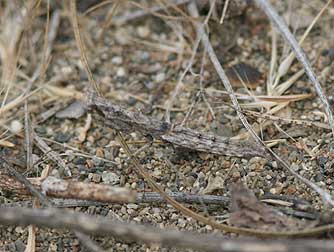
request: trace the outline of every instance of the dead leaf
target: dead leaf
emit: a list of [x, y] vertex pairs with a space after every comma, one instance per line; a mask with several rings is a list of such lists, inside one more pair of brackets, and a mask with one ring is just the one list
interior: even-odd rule
[[294, 219], [286, 216], [281, 213], [276, 211], [262, 203], [257, 199], [254, 193], [242, 184], [234, 184], [231, 188], [231, 202], [230, 209], [231, 213], [229, 219], [229, 223], [234, 226], [264, 230], [273, 231], [289, 230], [299, 228], [305, 226], [305, 222]]
[[244, 84], [249, 88], [255, 89], [257, 86], [261, 86], [264, 82], [263, 76], [261, 72], [260, 72], [255, 68], [245, 63], [241, 62], [241, 63], [236, 64], [226, 70], [226, 73], [231, 82], [232, 86], [237, 87], [242, 87], [245, 85]]
[[0, 146], [5, 147], [11, 147], [9, 148], [15, 147], [15, 143], [14, 145], [13, 143], [6, 140], [0, 140]]
[[224, 179], [218, 176], [214, 177], [215, 176], [210, 176], [208, 180], [208, 184], [206, 188], [200, 191], [202, 192], [199, 193], [204, 194], [209, 194], [217, 190], [225, 188], [224, 187]]

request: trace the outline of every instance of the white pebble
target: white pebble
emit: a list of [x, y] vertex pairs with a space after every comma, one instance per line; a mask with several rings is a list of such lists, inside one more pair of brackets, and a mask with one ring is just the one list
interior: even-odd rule
[[157, 74], [155, 78], [155, 80], [158, 84], [159, 83], [165, 80], [165, 73], [161, 72], [162, 73]]
[[123, 67], [119, 67], [121, 68], [118, 68], [116, 75], [119, 77], [124, 77], [126, 73], [124, 68]]
[[11, 121], [10, 127], [10, 131], [15, 134], [19, 133], [22, 129], [23, 127], [22, 123], [18, 120], [15, 120]]
[[119, 183], [120, 179], [120, 175], [119, 177], [116, 173], [104, 171], [102, 174], [102, 181], [107, 184], [115, 185]]
[[275, 161], [272, 162], [272, 167], [275, 168], [279, 167], [278, 166], [277, 162]]
[[112, 58], [111, 61], [113, 64], [118, 65], [122, 64], [123, 62], [123, 58], [118, 56], [116, 56]]
[[270, 191], [270, 193], [274, 194], [278, 193], [277, 192], [276, 188], [271, 188]]
[[150, 32], [149, 28], [146, 26], [141, 26], [137, 28], [137, 32], [138, 34], [141, 38], [145, 38], [149, 36]]
[[63, 75], [68, 75], [72, 73], [73, 72], [72, 67], [68, 66], [65, 66], [61, 68], [61, 71]]

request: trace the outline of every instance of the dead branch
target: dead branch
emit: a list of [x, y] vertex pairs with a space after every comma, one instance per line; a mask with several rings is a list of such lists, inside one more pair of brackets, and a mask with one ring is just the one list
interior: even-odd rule
[[39, 227], [58, 228], [64, 229], [79, 230], [83, 233], [95, 235], [111, 235], [122, 240], [141, 242], [149, 244], [159, 244], [165, 247], [190, 248], [200, 251], [247, 252], [253, 251], [282, 252], [302, 251], [318, 252], [334, 251], [334, 241], [312, 240], [297, 240], [291, 241], [286, 240], [270, 241], [237, 239], [239, 240], [224, 239], [214, 236], [201, 234], [201, 235], [185, 232], [170, 230], [163, 230], [151, 227], [126, 223], [122, 223], [114, 221], [109, 218], [98, 217], [98, 218], [80, 213], [55, 209], [47, 209], [43, 210], [37, 209], [9, 208], [0, 207], [0, 225], [18, 225], [25, 226], [33, 224]]
[[[62, 208], [73, 207], [85, 207], [95, 205], [103, 205], [113, 203], [129, 203], [133, 202], [138, 204], [143, 203], [162, 203], [167, 201], [158, 193], [152, 192], [137, 193], [125, 188], [110, 187], [112, 186], [90, 183], [75, 182], [68, 180], [63, 180], [49, 177], [45, 180], [38, 178], [27, 178], [30, 183], [38, 190], [46, 192], [46, 195], [55, 199], [51, 200], [54, 206]], [[268, 203], [286, 206], [290, 207], [279, 210], [289, 215], [310, 219], [316, 219], [318, 214], [311, 212], [304, 212], [309, 209], [309, 203], [296, 198], [290, 199], [283, 196], [270, 197], [266, 196], [261, 199]], [[229, 203], [229, 198], [224, 196], [212, 195], [201, 195], [179, 192], [172, 192], [167, 195], [179, 202], [191, 204], [219, 205], [223, 207], [228, 207]], [[31, 195], [24, 185], [8, 175], [0, 173], [0, 189], [20, 195]], [[2, 206], [11, 207], [16, 206], [27, 207], [31, 207], [31, 201], [23, 201], [6, 204]], [[66, 188], [66, 190], [59, 190], [59, 188]]]
[[265, 156], [264, 150], [256, 145], [249, 142], [233, 141], [228, 138], [217, 136], [178, 126], [173, 127], [173, 125], [166, 122], [161, 121], [157, 119], [148, 117], [139, 112], [134, 112], [126, 109], [94, 94], [95, 93], [88, 93], [86, 103], [88, 108], [102, 113], [105, 118], [108, 119], [105, 123], [112, 128], [124, 132], [131, 132], [138, 131], [145, 136], [150, 136], [161, 139], [177, 146], [197, 151], [232, 156], [244, 157]]
[[[103, 184], [77, 182], [69, 180], [64, 180], [49, 176], [45, 179], [35, 178], [29, 178], [28, 181], [33, 185], [35, 189], [46, 194], [49, 197], [68, 199], [72, 199], [91, 200], [101, 202], [116, 203], [128, 203], [136, 201], [136, 192], [127, 188], [115, 187]], [[0, 186], [2, 189], [22, 195], [30, 195], [30, 191], [23, 184], [9, 176], [5, 174], [0, 174]]]
[[[90, 200], [90, 204], [99, 202], [114, 203], [128, 203], [132, 202], [141, 203], [156, 203], [165, 202], [164, 198], [158, 193], [150, 192], [140, 193], [124, 188], [118, 188], [103, 184], [76, 182], [69, 180], [63, 180], [52, 177], [48, 177], [47, 179], [43, 180], [39, 178], [26, 178], [37, 190], [45, 192], [47, 196], [55, 198], [86, 200]], [[228, 197], [211, 195], [199, 195], [175, 192], [168, 194], [177, 201], [191, 204], [195, 203], [202, 204], [211, 204], [228, 205], [229, 200]], [[20, 195], [31, 195], [30, 191], [26, 188], [24, 184], [5, 174], [0, 173], [0, 189]], [[63, 207], [71, 207], [71, 202], [67, 204]], [[77, 204], [85, 201], [80, 201], [72, 203]]]
[[[90, 204], [99, 202], [114, 203], [128, 203], [132, 202], [141, 203], [158, 203], [165, 202], [164, 198], [158, 193], [153, 192], [137, 193], [134, 191], [124, 188], [113, 187], [108, 185], [91, 183], [76, 182], [68, 180], [63, 180], [52, 177], [48, 177], [45, 181], [39, 178], [27, 178], [28, 180], [37, 190], [42, 191], [44, 190], [47, 196], [55, 198], [72, 199], [80, 200], [72, 203], [64, 201], [65, 207], [71, 207], [71, 204], [80, 204], [81, 200], [90, 201]], [[177, 192], [169, 193], [169, 195], [178, 201], [190, 204], [218, 204], [227, 206], [229, 201], [228, 197], [212, 195], [200, 195]], [[8, 175], [0, 173], [0, 188], [5, 191], [11, 192], [20, 195], [30, 195], [30, 193], [23, 184]]]
[[[207, 195], [195, 195], [183, 193], [171, 193], [168, 195], [172, 197], [177, 201], [190, 204], [195, 204], [218, 205], [221, 207], [228, 207], [229, 203], [229, 199], [225, 196]], [[99, 202], [90, 200], [62, 199], [56, 198], [51, 200], [54, 206], [58, 208], [88, 207], [91, 206], [103, 206], [111, 204], [107, 202]], [[305, 210], [295, 210], [299, 209], [300, 205], [288, 205], [293, 208], [280, 207], [276, 209], [286, 215], [293, 216], [299, 218], [314, 220], [319, 219], [320, 214], [313, 212], [305, 212]], [[147, 192], [145, 193], [138, 193], [137, 198], [135, 203], [155, 203], [166, 202], [159, 193], [151, 192]], [[31, 201], [19, 201], [15, 202], [7, 203], [2, 204], [3, 207], [23, 207], [28, 208], [32, 207]], [[262, 200], [266, 203], [273, 203], [274, 200], [268, 200]], [[285, 205], [288, 202], [284, 202]]]

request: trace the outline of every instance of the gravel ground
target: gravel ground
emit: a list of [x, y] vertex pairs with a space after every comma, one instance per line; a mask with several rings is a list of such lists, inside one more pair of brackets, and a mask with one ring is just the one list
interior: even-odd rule
[[[104, 96], [131, 109], [162, 120], [164, 116], [167, 103], [191, 55], [195, 39], [194, 29], [188, 23], [163, 19], [149, 15], [119, 26], [111, 26], [98, 41], [109, 5], [80, 18], [82, 36], [87, 48], [88, 61], [94, 77], [99, 84]], [[164, 143], [151, 146], [137, 153], [142, 165], [162, 188], [169, 192], [201, 193], [228, 196], [230, 185], [242, 181], [259, 197], [268, 194], [298, 198], [308, 201], [315, 210], [328, 210], [317, 194], [280, 167], [277, 162], [257, 157], [246, 159], [185, 151]], [[66, 118], [60, 113], [75, 100], [64, 94], [44, 90], [34, 94], [28, 99], [30, 116], [36, 133], [46, 141], [52, 149], [64, 159], [72, 174], [71, 180], [108, 184], [128, 187], [141, 192], [151, 190], [143, 179], [139, 178], [126, 155], [115, 139], [115, 132], [108, 128], [100, 116], [84, 113], [79, 119]], [[261, 122], [249, 117], [250, 123], [262, 126], [261, 136], [265, 141], [276, 140], [272, 149], [291, 165], [301, 175], [331, 192], [333, 188], [333, 144], [330, 131], [323, 128], [292, 124], [284, 124], [278, 121]], [[268, 77], [271, 54], [271, 27], [263, 14], [255, 8], [250, 8], [244, 15], [227, 19], [222, 27], [213, 21], [209, 22], [212, 42], [223, 66], [228, 68], [242, 61], [256, 69], [264, 80]], [[122, 221], [153, 225], [162, 228], [169, 228], [236, 237], [232, 234], [224, 234], [184, 216], [167, 204], [127, 204], [102, 206], [78, 207], [72, 209], [90, 214], [106, 216]], [[70, 23], [62, 9], [63, 14], [52, 50], [52, 59], [46, 73], [45, 80], [61, 79], [51, 84], [69, 92], [75, 91], [84, 92], [90, 84], [82, 65]], [[333, 105], [333, 46], [332, 39], [333, 7], [331, 7], [316, 24], [303, 46], [319, 77], [331, 105]], [[208, 109], [207, 102], [202, 99], [196, 102], [193, 111], [185, 125], [187, 127], [228, 137], [237, 136], [245, 132], [234, 110], [226, 105], [229, 101], [227, 96], [216, 98], [208, 95], [208, 101], [215, 113], [215, 119]], [[42, 55], [44, 26], [46, 19], [44, 2], [31, 27], [33, 47], [28, 43], [23, 43], [19, 63], [21, 67], [16, 76], [16, 82], [10, 91], [8, 101], [20, 94], [28, 84], [24, 76], [31, 76]], [[292, 118], [327, 123], [320, 101], [306, 76], [302, 76], [283, 95], [312, 94], [310, 98], [291, 103], [273, 115], [285, 118]], [[1, 153], [24, 162], [26, 157], [24, 134], [17, 133], [24, 127], [24, 106], [20, 105], [7, 112], [2, 121], [3, 131], [7, 128], [8, 132], [3, 135], [14, 146], [6, 147], [2, 144]], [[36, 251], [85, 251], [73, 233], [61, 230], [37, 229]], [[183, 80], [184, 85], [175, 100], [170, 119], [176, 124], [181, 123], [195, 98], [200, 86], [198, 77], [188, 73]], [[0, 227], [0, 251], [24, 251], [27, 240], [28, 229], [19, 227]], [[109, 237], [96, 237], [95, 242], [108, 251], [182, 251], [119, 241]], [[302, 20], [294, 31], [299, 38], [307, 25], [324, 5], [324, 1], [313, 0], [296, 3], [293, 13]], [[48, 166], [53, 166], [52, 176], [65, 177], [64, 173], [34, 146], [33, 159], [36, 164], [30, 171], [23, 167], [19, 170], [28, 177], [40, 176], [43, 169]], [[227, 222], [229, 210], [225, 207], [199, 205], [189, 205], [194, 211], [210, 215], [220, 222]], [[210, 62], [206, 59], [203, 84], [204, 89], [223, 90]], [[137, 132], [124, 135], [133, 151], [139, 150], [149, 140]], [[1, 204], [25, 200], [23, 197], [1, 190]], [[266, 82], [258, 80], [258, 85], [251, 91], [256, 95], [267, 95]], [[202, 47], [195, 57], [194, 72], [199, 74], [203, 52]], [[276, 7], [281, 13], [288, 13], [288, 1], [281, 1]], [[300, 65], [296, 61], [283, 81], [300, 69]], [[91, 115], [91, 124], [83, 141], [80, 135]], [[279, 60], [286, 47], [280, 37], [278, 43]], [[235, 92], [247, 94], [245, 87], [235, 87]], [[252, 111], [266, 112], [265, 109], [255, 106]], [[122, 16], [125, 12], [121, 7], [115, 16]], [[46, 111], [52, 113], [49, 118], [42, 120]], [[290, 26], [298, 25], [294, 17]], [[33, 63], [30, 47], [36, 58]], [[58, 6], [51, 6], [53, 11]]]

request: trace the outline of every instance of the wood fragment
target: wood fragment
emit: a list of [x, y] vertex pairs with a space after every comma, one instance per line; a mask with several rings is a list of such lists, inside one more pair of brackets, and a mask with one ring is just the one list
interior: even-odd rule
[[90, 113], [88, 113], [86, 119], [86, 121], [84, 127], [80, 127], [79, 132], [79, 134], [78, 139], [80, 143], [83, 143], [86, 139], [87, 133], [89, 130], [91, 126], [92, 121], [92, 117]]
[[249, 142], [232, 141], [228, 138], [217, 136], [183, 127], [177, 126], [173, 127], [172, 124], [148, 117], [139, 112], [133, 112], [113, 103], [106, 99], [100, 97], [93, 93], [88, 93], [86, 103], [88, 109], [100, 112], [108, 120], [104, 123], [116, 130], [119, 130], [123, 132], [133, 132], [138, 131], [145, 136], [150, 136], [161, 139], [174, 145], [197, 151], [232, 156], [244, 157], [265, 156], [264, 150], [256, 145]]
[[[136, 201], [136, 192], [132, 190], [125, 188], [117, 187], [113, 187], [109, 185], [101, 184], [77, 182], [69, 180], [64, 180], [49, 176], [45, 179], [37, 178], [28, 178], [29, 182], [34, 186], [36, 190], [43, 192], [46, 196], [50, 197], [67, 199], [90, 200], [101, 202], [116, 203], [130, 203]], [[29, 195], [30, 193], [23, 184], [5, 174], [0, 174], [0, 184], [2, 189], [22, 195]]]

